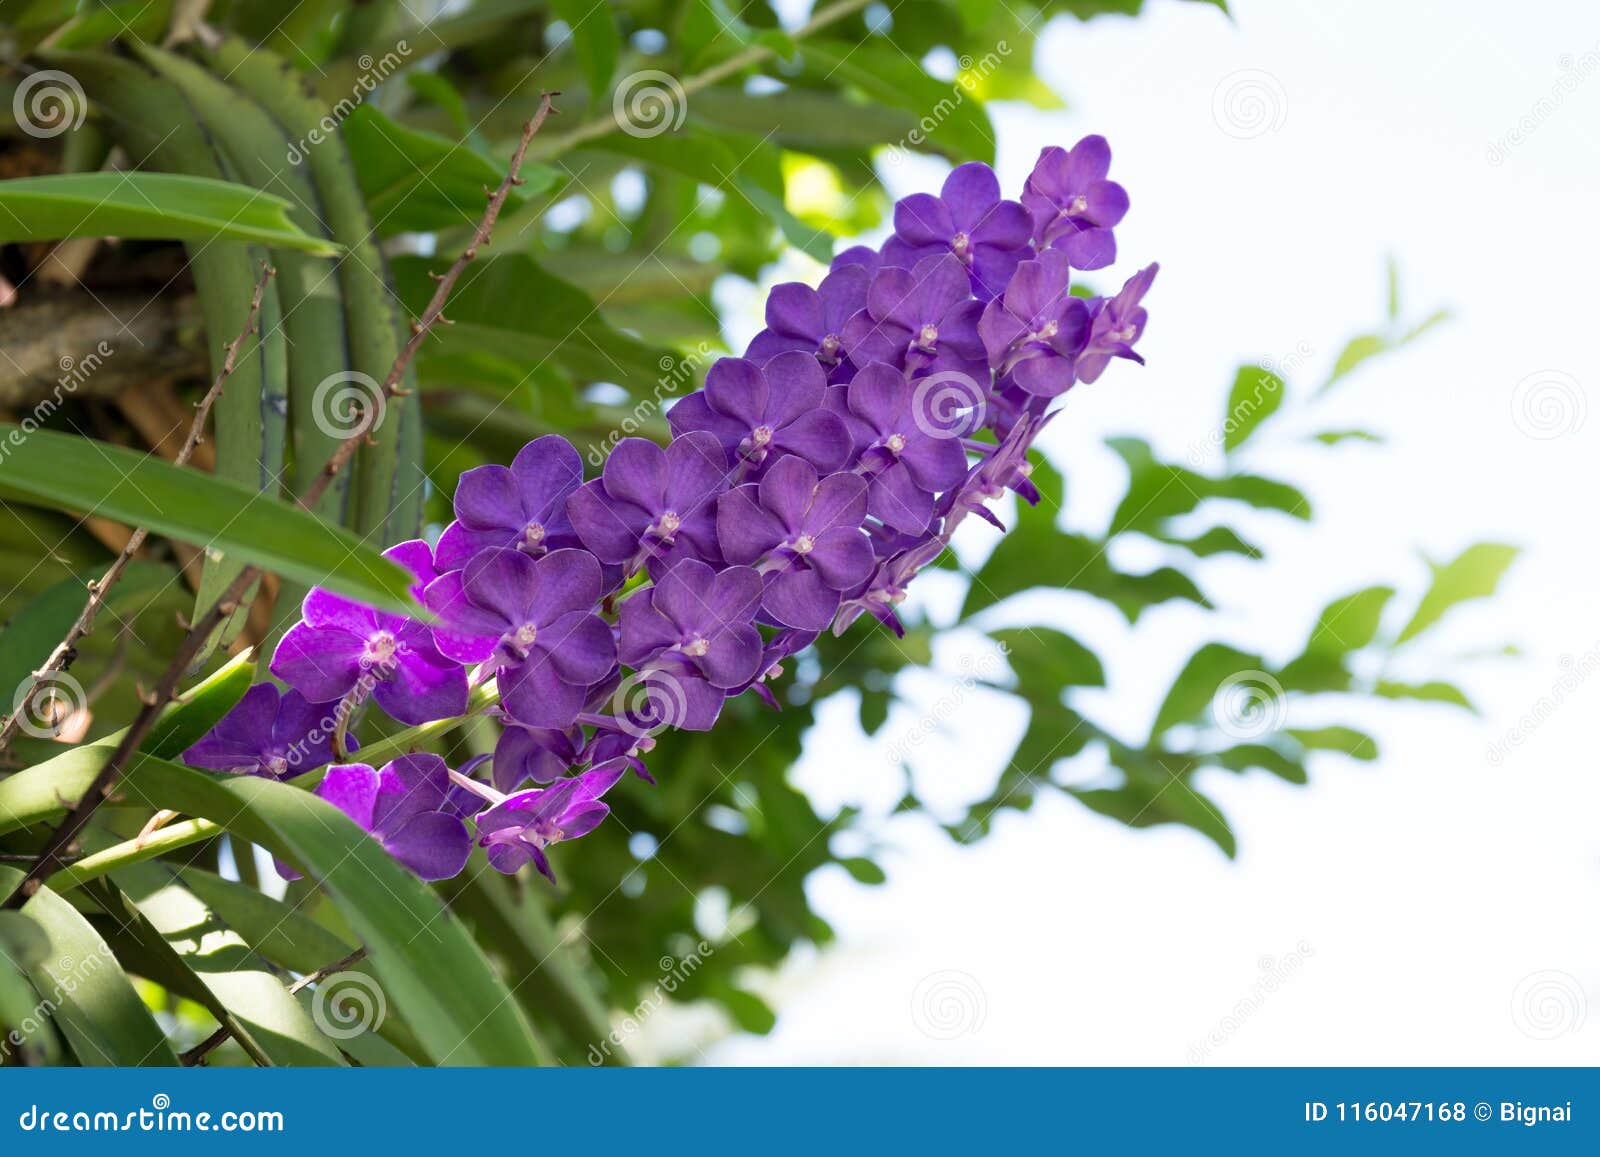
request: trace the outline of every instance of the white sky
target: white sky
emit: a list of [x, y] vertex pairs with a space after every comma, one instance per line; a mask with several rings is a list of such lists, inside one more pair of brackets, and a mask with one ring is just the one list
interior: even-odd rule
[[[1316, 611], [1331, 597], [1380, 580], [1421, 589], [1419, 548], [1443, 557], [1480, 538], [1525, 546], [1498, 601], [1458, 613], [1436, 634], [1432, 672], [1460, 680], [1484, 708], [1481, 720], [1443, 708], [1393, 707], [1362, 717], [1384, 741], [1379, 763], [1314, 762], [1310, 787], [1294, 788], [1263, 773], [1205, 781], [1240, 837], [1233, 864], [1201, 837], [1173, 828], [1134, 833], [1058, 796], [1003, 820], [985, 845], [958, 850], [921, 820], [883, 826], [891, 883], [872, 890], [827, 873], [813, 880], [815, 900], [842, 935], [838, 947], [795, 963], [771, 985], [782, 1016], [771, 1036], [726, 1038], [703, 1055], [710, 1063], [1188, 1063], [1202, 1047], [1208, 1064], [1593, 1063], [1600, 1059], [1600, 795], [1591, 722], [1600, 704], [1600, 677], [1585, 682], [1498, 767], [1485, 752], [1559, 682], [1563, 661], [1600, 649], [1591, 504], [1600, 486], [1600, 415], [1581, 414], [1600, 377], [1594, 272], [1600, 265], [1600, 11], [1582, 0], [1493, 3], [1238, 0], [1233, 25], [1212, 9], [1154, 0], [1140, 20], [1057, 21], [1038, 53], [1069, 112], [999, 111], [1002, 182], [1014, 195], [1040, 146], [1104, 132], [1134, 209], [1119, 233], [1119, 275], [1159, 258], [1144, 371], [1123, 365], [1075, 396], [1051, 450], [1072, 464], [1073, 518], [1092, 525], [1121, 483], [1101, 437], [1135, 432], [1178, 460], [1219, 421], [1226, 384], [1240, 360], [1309, 352], [1290, 383], [1306, 391], [1321, 381], [1347, 336], [1382, 320], [1384, 256], [1399, 256], [1409, 314], [1450, 304], [1457, 320], [1346, 382], [1310, 429], [1368, 425], [1388, 435], [1388, 446], [1327, 451], [1282, 440], [1254, 464], [1303, 482], [1319, 508], [1316, 530], [1270, 522], [1268, 566], [1220, 563], [1203, 575], [1231, 612], [1206, 621], [1174, 605], [1129, 628], [1098, 614], [1066, 624], [1111, 659], [1111, 688], [1092, 703], [1097, 716], [1137, 729], [1185, 656], [1212, 631], [1281, 660], [1296, 652]], [[901, 788], [884, 749], [861, 738], [847, 703], [818, 732], [796, 778], [824, 804], [892, 802]], [[974, 798], [988, 790], [995, 730], [1016, 725], [973, 695], [951, 721], [954, 740], [924, 747], [917, 782], [931, 797]], [[1271, 129], [1241, 140], [1218, 127], [1214, 95], [1244, 69], [1269, 103]], [[1519, 380], [1571, 382], [1556, 438], [1529, 438], [1514, 412]], [[661, 1018], [644, 1032], [656, 1044], [694, 1039], [696, 1018]], [[1468, 665], [1452, 656], [1510, 640], [1523, 658]], [[1566, 69], [1581, 79], [1548, 116], [1534, 111]], [[1490, 148], [1528, 116], [1535, 128], [1491, 165]], [[916, 689], [929, 703], [950, 692], [955, 677]], [[902, 179], [931, 186], [933, 165]]]

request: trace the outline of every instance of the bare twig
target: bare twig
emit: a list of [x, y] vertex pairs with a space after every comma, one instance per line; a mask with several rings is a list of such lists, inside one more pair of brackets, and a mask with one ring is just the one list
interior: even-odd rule
[[[210, 634], [231, 615], [260, 572], [258, 567], [246, 566], [213, 604], [191, 627], [178, 651], [104, 766], [52, 835], [21, 882], [0, 905], [0, 909], [16, 909], [25, 904], [76, 849], [76, 839], [99, 806], [112, 795], [122, 771], [152, 729], [163, 707], [175, 697], [177, 686], [197, 658]], [[518, 173], [532, 138], [553, 110], [553, 93], [543, 93], [534, 116], [527, 122], [504, 179], [490, 195], [485, 213], [466, 250], [438, 280], [438, 286], [383, 383], [376, 405], [398, 395], [405, 372], [433, 324], [444, 322], [443, 307], [452, 287], [480, 247], [489, 244], [491, 230], [512, 188], [521, 182]], [[353, 456], [365, 433], [357, 432], [340, 444], [300, 502], [309, 507]]]
[[[0, 750], [4, 749], [19, 728], [22, 714], [39, 683], [53, 673], [66, 670], [76, 656], [76, 645], [92, 632], [95, 618], [105, 602], [111, 587], [119, 580], [149, 535], [147, 528], [137, 528], [102, 577], [89, 585], [89, 597], [75, 622], [41, 667], [33, 672], [15, 697], [13, 711], [0, 726]], [[246, 339], [259, 330], [259, 314], [266, 287], [276, 270], [264, 265], [250, 302], [244, 327], [225, 349], [222, 363], [211, 386], [198, 404], [184, 444], [174, 459], [175, 465], [185, 465], [201, 441], [210, 412], [235, 368], [239, 351]]]
[[[552, 100], [560, 93], [546, 92], [541, 94], [537, 110], [525, 125], [504, 179], [489, 196], [486, 210], [468, 245], [444, 274], [435, 276], [436, 288], [421, 316], [411, 324], [409, 338], [380, 387], [379, 394], [370, 404], [381, 408], [392, 398], [402, 395], [401, 382], [416, 353], [435, 324], [450, 322], [443, 315], [443, 308], [453, 287], [469, 264], [477, 257], [480, 248], [489, 244], [493, 227], [511, 190], [523, 182], [518, 174], [533, 137], [554, 110]], [[302, 506], [311, 508], [356, 452], [371, 423], [357, 422], [357, 431], [338, 446], [320, 474], [299, 499]]]

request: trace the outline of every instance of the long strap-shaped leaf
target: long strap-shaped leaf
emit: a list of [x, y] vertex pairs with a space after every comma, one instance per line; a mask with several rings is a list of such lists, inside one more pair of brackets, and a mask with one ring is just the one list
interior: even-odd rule
[[157, 864], [139, 864], [119, 871], [116, 884], [106, 879], [86, 887], [103, 909], [105, 915], [91, 918], [126, 965], [174, 993], [195, 1001], [211, 1012], [256, 1064], [278, 1066], [338, 1066], [344, 1064], [338, 1048], [321, 1034], [300, 1004], [236, 931], [222, 924], [199, 898], [179, 884], [171, 870]]
[[416, 609], [409, 592], [411, 575], [344, 529], [330, 526], [296, 505], [256, 493], [244, 485], [174, 466], [152, 456], [86, 438], [0, 423], [0, 496], [69, 511], [98, 514], [215, 550], [309, 585], [321, 585], [366, 603], [402, 612]]
[[[166, 1039], [108, 945], [77, 910], [48, 888], [43, 888], [22, 909], [23, 914], [34, 919], [50, 938], [50, 951], [42, 963], [29, 970], [34, 988], [81, 1065], [92, 1066], [175, 1066], [178, 1062]], [[0, 888], [11, 890], [22, 879], [20, 870], [0, 866]]]
[[254, 241], [326, 255], [337, 253], [337, 247], [296, 227], [288, 218], [289, 204], [283, 199], [239, 183], [177, 173], [108, 171], [37, 176], [0, 181], [0, 242], [61, 240], [70, 238], [114, 236], [129, 239]]
[[[143, 755], [130, 766], [122, 782], [123, 790], [169, 808], [211, 820], [299, 868], [327, 892], [366, 948], [382, 983], [385, 999], [400, 1008], [430, 1058], [439, 1064], [537, 1065], [551, 1059], [507, 989], [463, 927], [430, 890], [400, 866], [344, 814], [307, 791], [274, 781], [251, 777], [221, 778]], [[79, 749], [0, 782], [0, 831], [43, 820], [64, 810], [60, 799], [75, 799], [94, 777], [94, 751]]]

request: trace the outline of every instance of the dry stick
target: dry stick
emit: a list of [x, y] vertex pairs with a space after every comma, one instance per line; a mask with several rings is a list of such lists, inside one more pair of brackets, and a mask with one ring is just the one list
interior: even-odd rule
[[[213, 630], [228, 619], [260, 570], [249, 565], [229, 585], [215, 604], [196, 621], [154, 690], [91, 785], [53, 833], [30, 870], [1, 905], [0, 909], [17, 909], [26, 903], [61, 865], [63, 856], [72, 854], [74, 842], [97, 808], [111, 796], [123, 769], [140, 746]], [[545, 92], [533, 117], [527, 122], [504, 179], [490, 195], [485, 213], [470, 243], [445, 274], [437, 277], [438, 285], [421, 317], [411, 325], [411, 336], [385, 379], [375, 405], [399, 394], [401, 379], [426, 335], [436, 323], [450, 324], [441, 312], [450, 291], [480, 247], [489, 243], [489, 234], [512, 188], [521, 183], [518, 173], [532, 138], [553, 110], [553, 92]], [[337, 447], [322, 472], [299, 501], [310, 507], [353, 456], [366, 431], [359, 429]]]
[[[88, 584], [89, 598], [75, 622], [41, 667], [30, 675], [23, 693], [15, 697], [13, 712], [0, 727], [0, 751], [4, 750], [20, 726], [22, 715], [39, 684], [53, 673], [65, 671], [76, 657], [76, 645], [92, 632], [95, 618], [106, 600], [110, 589], [121, 577], [145, 541], [149, 531], [142, 527], [135, 530], [116, 558], [101, 578]], [[238, 353], [247, 337], [259, 332], [259, 312], [267, 284], [276, 271], [263, 263], [263, 272], [254, 289], [244, 327], [225, 349], [222, 363], [210, 388], [197, 405], [195, 415], [184, 443], [172, 462], [180, 467], [187, 463], [202, 440], [207, 419], [225, 384], [234, 371]]]
[[[360, 947], [342, 959], [321, 967], [303, 976], [290, 985], [287, 990], [290, 995], [296, 994], [304, 988], [348, 968], [364, 959], [366, 954], [366, 947]], [[226, 1025], [222, 1025], [203, 1041], [180, 1055], [179, 1060], [181, 1065], [189, 1067], [201, 1064], [209, 1053], [229, 1039], [231, 1031]]]
[[[512, 189], [525, 182], [517, 175], [533, 138], [549, 115], [554, 112], [552, 101], [559, 92], [544, 92], [532, 118], [526, 123], [505, 177], [497, 188], [489, 194], [486, 210], [467, 247], [444, 274], [430, 274], [438, 284], [420, 318], [411, 324], [410, 336], [383, 382], [373, 403], [380, 411], [390, 398], [405, 395], [400, 383], [425, 338], [436, 323], [451, 324], [442, 311], [452, 289], [468, 265], [477, 257], [479, 248], [489, 245], [492, 229]], [[368, 423], [358, 422], [359, 431], [341, 443], [318, 476], [300, 499], [301, 506], [311, 507], [348, 463], [365, 437]]]

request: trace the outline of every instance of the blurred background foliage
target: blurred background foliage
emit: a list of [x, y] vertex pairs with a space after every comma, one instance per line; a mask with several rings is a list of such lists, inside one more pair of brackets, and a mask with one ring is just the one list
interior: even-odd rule
[[[595, 466], [621, 432], [663, 438], [662, 404], [695, 388], [725, 343], [713, 287], [763, 278], [786, 249], [825, 261], [839, 239], [882, 232], [892, 205], [879, 176], [905, 152], [993, 162], [992, 102], [1062, 105], [1031, 69], [1035, 43], [1050, 20], [1137, 15], [1140, 0], [915, 0], [772, 5], [759, 1], [354, 0], [2, 0], [0, 26], [6, 69], [0, 177], [138, 169], [218, 177], [283, 196], [298, 228], [351, 248], [340, 260], [235, 240], [106, 240], [92, 221], [37, 241], [0, 214], [1, 315], [0, 415], [170, 457], [223, 344], [242, 324], [255, 260], [278, 265], [255, 367], [232, 383], [197, 467], [287, 494], [330, 437], [316, 424], [311, 387], [342, 368], [383, 375], [402, 326], [432, 292], [428, 275], [465, 243], [541, 90], [563, 93], [486, 255], [471, 267], [416, 366], [418, 391], [359, 459], [357, 477], [318, 512], [380, 543], [439, 528], [462, 470], [509, 457], [534, 435], [565, 433]], [[1315, 525], [1307, 495], [1251, 466], [1260, 447], [1291, 442], [1306, 456], [1381, 438], [1381, 430], [1321, 428], [1317, 400], [1367, 360], [1420, 337], [1444, 315], [1407, 316], [1392, 271], [1385, 323], [1351, 340], [1325, 383], [1292, 383], [1286, 366], [1246, 365], [1216, 388], [1216, 426], [1195, 462], [1164, 461], [1136, 432], [1109, 442], [1126, 473], [1105, 525], [1064, 523], [1065, 464], [1038, 461], [1039, 506], [1001, 512], [1011, 532], [964, 535], [932, 597], [909, 604], [903, 640], [863, 623], [796, 659], [777, 714], [747, 696], [732, 703], [713, 733], [665, 735], [650, 762], [660, 786], [624, 785], [602, 830], [558, 857], [559, 888], [474, 871], [441, 887], [554, 1057], [584, 1064], [610, 1022], [673, 976], [672, 999], [715, 1002], [733, 1028], [762, 1033], [775, 1019], [750, 980], [832, 932], [807, 899], [807, 877], [834, 864], [869, 886], [885, 879], [868, 826], [853, 812], [821, 813], [790, 776], [824, 701], [853, 695], [866, 734], [885, 728], [897, 703], [920, 735], [945, 721], [903, 690], [930, 671], [962, 710], [985, 710], [982, 693], [1015, 697], [1030, 721], [987, 796], [936, 817], [957, 842], [982, 841], [1000, 814], [1060, 790], [1116, 823], [1190, 826], [1232, 856], [1236, 833], [1193, 781], [1202, 769], [1263, 770], [1301, 784], [1321, 753], [1371, 761], [1375, 739], [1336, 718], [1341, 697], [1421, 700], [1472, 709], [1451, 683], [1393, 678], [1391, 663], [1459, 601], [1491, 595], [1513, 552], [1486, 544], [1433, 564], [1430, 581], [1356, 590], [1309, 619], [1305, 641], [1264, 656], [1227, 643], [1228, 591], [1201, 580], [1202, 563], [1225, 555], [1270, 568], [1255, 540], [1266, 520]], [[67, 894], [111, 946], [173, 1044], [189, 1048], [235, 1015], [237, 995], [194, 982], [192, 951], [162, 931], [198, 910], [236, 934], [254, 969], [285, 981], [333, 961], [358, 940], [343, 900], [298, 881], [282, 900], [244, 835], [233, 832]], [[72, 667], [90, 699], [54, 740], [20, 736], [5, 758], [23, 768], [121, 727], [196, 604], [230, 562], [153, 537]], [[0, 688], [17, 687], [62, 635], [128, 530], [114, 522], [7, 500], [0, 508]], [[1116, 693], [1101, 657], [1073, 636], [1074, 618], [1110, 609], [1132, 626], [1151, 608], [1175, 601], [1214, 623], [1137, 735], [1097, 722], [1085, 697]], [[300, 592], [270, 578], [224, 652], [270, 641]], [[363, 1064], [431, 1059], [397, 1007], [394, 1032], [338, 1046]], [[114, 350], [41, 415], [40, 402], [104, 339]], [[435, 743], [453, 758], [491, 749], [492, 723]], [[101, 845], [137, 832], [150, 810], [127, 806], [102, 825]], [[37, 76], [70, 77], [66, 102], [39, 120]], [[212, 1060], [261, 1060], [237, 1034]], [[16, 857], [41, 833], [31, 826], [0, 841]], [[144, 921], [132, 937], [114, 913], [132, 902]], [[908, 774], [901, 811], [929, 810]], [[970, 658], [955, 666], [934, 656], [958, 642]]]

